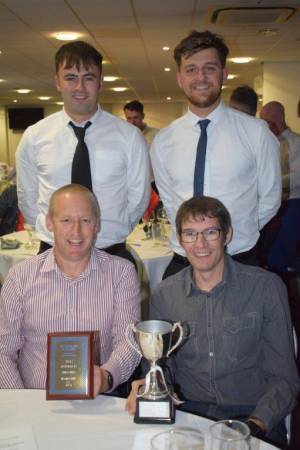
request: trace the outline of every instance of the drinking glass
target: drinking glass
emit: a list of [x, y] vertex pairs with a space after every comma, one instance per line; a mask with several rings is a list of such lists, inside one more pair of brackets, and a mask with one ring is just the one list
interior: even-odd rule
[[210, 450], [250, 450], [250, 432], [249, 428], [245, 423], [235, 420], [223, 420], [217, 422], [210, 427], [210, 439], [211, 443]]
[[151, 440], [151, 450], [204, 450], [204, 438], [202, 432], [192, 428], [182, 428], [178, 427], [160, 433], [155, 435]]

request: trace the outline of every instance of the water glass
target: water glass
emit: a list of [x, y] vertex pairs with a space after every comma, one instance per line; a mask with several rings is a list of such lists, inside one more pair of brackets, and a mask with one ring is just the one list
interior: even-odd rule
[[249, 428], [245, 423], [235, 420], [223, 420], [217, 422], [210, 427], [210, 440], [211, 444], [210, 449], [213, 450], [250, 450], [250, 432]]
[[151, 450], [204, 450], [204, 439], [203, 434], [201, 431], [191, 428], [183, 428], [178, 427], [160, 433], [155, 435], [151, 440]]

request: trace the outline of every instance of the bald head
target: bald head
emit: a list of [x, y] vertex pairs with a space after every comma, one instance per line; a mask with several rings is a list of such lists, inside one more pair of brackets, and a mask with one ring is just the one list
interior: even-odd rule
[[287, 127], [285, 120], [285, 113], [284, 106], [279, 102], [275, 101], [271, 101], [263, 106], [260, 112], [260, 118], [266, 120], [268, 124], [271, 131], [277, 136], [281, 134]]

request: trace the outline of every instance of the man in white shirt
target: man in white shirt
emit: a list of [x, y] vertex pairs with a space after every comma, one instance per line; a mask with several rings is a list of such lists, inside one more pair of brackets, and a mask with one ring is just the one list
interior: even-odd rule
[[50, 196], [57, 188], [71, 182], [79, 182], [71, 179], [72, 163], [76, 147], [79, 141], [74, 132], [73, 126], [84, 128], [90, 123], [85, 133], [84, 142], [87, 147], [90, 161], [92, 189], [101, 205], [102, 213], [102, 225], [101, 234], [97, 236], [96, 246], [109, 252], [131, 259], [125, 248], [125, 240], [142, 216], [149, 202], [150, 189], [149, 158], [145, 141], [140, 131], [118, 118], [102, 110], [98, 104], [98, 96], [102, 86], [102, 55], [94, 48], [87, 43], [79, 41], [62, 45], [55, 56], [56, 72], [56, 88], [61, 92], [64, 103], [64, 109], [47, 117], [26, 130], [17, 150], [17, 179], [19, 206], [27, 222], [36, 228], [39, 237], [43, 242], [41, 250], [53, 245], [53, 239], [45, 224], [45, 220]]
[[175, 228], [175, 215], [181, 203], [195, 194], [193, 190], [195, 165], [198, 144], [201, 138], [199, 120], [207, 119], [207, 139], [203, 190], [203, 194], [215, 197], [223, 202], [231, 214], [234, 232], [232, 240], [228, 246], [228, 251], [237, 260], [250, 264], [257, 264], [256, 245], [259, 235], [259, 231], [276, 213], [280, 205], [281, 190], [279, 152], [279, 144], [264, 122], [248, 115], [225, 106], [221, 99], [221, 91], [223, 80], [227, 78], [226, 59], [229, 49], [220, 37], [208, 31], [202, 32], [194, 31], [175, 48], [174, 57], [178, 65], [177, 82], [187, 97], [189, 110], [184, 116], [176, 120], [158, 133], [154, 139], [150, 152], [155, 179], [159, 192], [173, 229], [171, 240], [171, 246], [174, 252], [174, 257], [166, 271], [164, 277], [168, 276], [180, 270], [188, 264], [183, 250], [178, 243]]
[[[149, 149], [150, 149], [152, 143], [155, 136], [159, 130], [155, 128], [148, 126], [148, 124], [144, 122], [145, 115], [144, 112], [144, 105], [136, 99], [125, 104], [124, 108], [123, 108], [125, 116], [127, 121], [133, 125], [139, 128], [143, 134], [144, 138], [145, 138]], [[150, 167], [151, 184], [155, 191], [157, 192], [154, 180], [154, 177], [152, 167]]]
[[124, 109], [123, 107], [124, 112], [127, 122], [128, 122], [137, 127], [141, 130], [146, 140], [149, 147], [150, 147], [154, 138], [158, 131], [158, 129], [148, 126], [144, 121], [145, 116], [144, 111], [144, 105], [136, 99], [125, 104]]
[[[284, 107], [280, 102], [272, 101], [264, 105], [260, 113], [260, 117], [267, 121], [270, 129], [279, 140], [280, 144], [281, 160], [282, 190], [282, 205], [276, 217], [276, 222], [272, 223], [271, 226], [278, 226], [277, 233], [272, 242], [268, 255], [267, 264], [273, 269], [281, 273], [287, 272], [289, 267], [296, 270], [298, 276], [300, 276], [300, 239], [299, 235], [300, 223], [300, 135], [292, 131], [286, 124]], [[265, 232], [270, 233], [271, 229]]]

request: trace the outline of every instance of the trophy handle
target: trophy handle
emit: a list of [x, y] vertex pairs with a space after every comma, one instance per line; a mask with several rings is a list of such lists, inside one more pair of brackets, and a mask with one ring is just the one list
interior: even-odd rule
[[178, 327], [179, 331], [179, 336], [177, 342], [171, 347], [166, 356], [167, 357], [179, 346], [183, 338], [183, 328], [180, 322], [176, 322], [173, 326], [172, 329], [172, 334]]
[[138, 353], [141, 357], [143, 356], [141, 352], [137, 346], [132, 343], [129, 333], [130, 331], [133, 333], [137, 332], [134, 324], [128, 324], [126, 328], [125, 334], [126, 340], [129, 346]]

